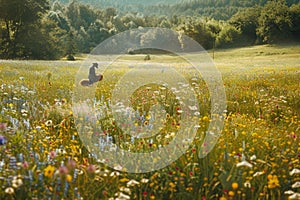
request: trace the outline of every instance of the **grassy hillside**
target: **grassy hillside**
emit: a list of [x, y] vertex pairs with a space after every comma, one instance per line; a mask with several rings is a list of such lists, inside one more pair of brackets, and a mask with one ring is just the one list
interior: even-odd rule
[[[248, 67], [272, 66], [275, 67], [286, 67], [291, 66], [296, 67], [300, 67], [300, 62], [299, 58], [300, 54], [300, 43], [293, 44], [289, 43], [290, 44], [270, 45], [258, 45], [254, 46], [237, 48], [221, 49], [215, 50], [214, 53], [212, 49], [208, 51], [208, 55], [212, 58], [214, 57], [213, 61], [214, 61], [217, 67], [220, 67], [221, 71], [224, 68], [239, 69], [239, 67], [247, 68]], [[179, 57], [170, 55], [151, 55], [151, 60], [146, 62], [167, 62], [165, 63], [174, 62], [180, 62], [183, 60]], [[143, 60], [146, 55], [126, 55], [122, 56], [122, 60]], [[187, 56], [194, 56], [196, 55], [190, 54]]]
[[[289, 66], [300, 67], [300, 62], [299, 58], [300, 54], [300, 44], [295, 45], [293, 44], [289, 44], [283, 45], [260, 45], [248, 47], [228, 49], [218, 50], [214, 53], [215, 57], [214, 61], [216, 62], [217, 66], [224, 66], [237, 67], [241, 66], [246, 67], [272, 66], [277, 67], [285, 67]], [[213, 52], [209, 51], [210, 55], [213, 56]]]

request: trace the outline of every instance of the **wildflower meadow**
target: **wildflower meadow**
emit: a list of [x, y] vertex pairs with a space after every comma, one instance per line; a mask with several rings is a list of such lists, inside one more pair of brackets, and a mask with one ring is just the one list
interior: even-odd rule
[[[74, 117], [72, 99], [74, 92], [76, 74], [82, 61], [0, 61], [0, 199], [152, 199], [159, 199], [242, 200], [257, 200], [300, 199], [300, 77], [299, 48], [281, 54], [275, 49], [265, 46], [264, 49], [243, 49], [215, 52], [215, 63], [221, 73], [226, 93], [227, 108], [224, 112], [224, 125], [221, 136], [211, 152], [203, 158], [199, 158], [199, 151], [211, 120], [210, 94], [204, 80], [195, 78], [188, 70], [181, 71], [197, 95], [201, 112], [195, 113], [195, 107], [187, 107], [188, 112], [198, 116], [196, 136], [193, 141], [183, 138], [181, 144], [188, 146], [179, 158], [163, 168], [145, 173], [123, 173], [122, 166], [116, 165], [112, 167], [104, 164], [110, 160], [102, 160], [94, 154], [93, 149], [105, 152], [114, 152], [116, 148], [134, 152], [151, 152], [167, 145], [172, 142], [181, 126], [182, 114], [180, 99], [175, 95], [184, 85], [173, 88], [148, 84], [136, 90], [131, 97], [134, 113], [128, 113], [129, 123], [116, 122], [109, 111], [111, 106], [110, 92], [123, 72], [112, 66], [104, 75], [103, 80], [96, 85], [95, 99], [89, 99], [90, 105], [105, 117], [95, 118], [91, 127], [83, 116]], [[151, 59], [144, 60], [144, 55], [127, 55], [118, 62], [127, 71], [134, 60], [151, 63], [167, 63], [179, 69], [186, 67], [175, 55], [148, 55]], [[131, 131], [132, 127], [145, 131], [155, 129], [159, 130], [156, 136], [133, 137], [123, 134], [125, 130]], [[151, 113], [150, 107], [157, 104], [163, 105], [165, 111], [155, 118]], [[103, 132], [98, 132], [93, 125], [100, 126]], [[90, 88], [82, 88], [83, 97]], [[85, 140], [91, 141], [91, 145], [86, 145]], [[79, 136], [79, 130], [85, 134]]]

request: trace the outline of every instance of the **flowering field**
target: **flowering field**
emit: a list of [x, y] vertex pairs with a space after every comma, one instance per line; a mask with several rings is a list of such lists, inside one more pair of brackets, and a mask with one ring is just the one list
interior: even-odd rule
[[[74, 81], [80, 62], [71, 63], [65, 62], [40, 62], [4, 61], [0, 62], [0, 193], [1, 199], [203, 199], [300, 199], [300, 63], [294, 62], [289, 63], [288, 59], [284, 65], [256, 65], [244, 67], [224, 65], [218, 66], [222, 74], [227, 97], [227, 107], [223, 132], [212, 152], [204, 158], [198, 158], [198, 152], [205, 132], [210, 121], [209, 107], [203, 106], [199, 122], [197, 134], [188, 151], [170, 165], [162, 169], [148, 173], [138, 174], [119, 172], [120, 166], [109, 168], [89, 152], [82, 142], [76, 128], [72, 111], [72, 98]], [[126, 150], [131, 148], [137, 151], [146, 150], [148, 152], [160, 145], [168, 144], [180, 126], [180, 118], [174, 113], [178, 108], [178, 103], [169, 101], [165, 96], [172, 96], [167, 91], [159, 100], [174, 106], [166, 112], [162, 121], [166, 128], [161, 129], [160, 136], [152, 140], [126, 141], [114, 121], [98, 121], [106, 130], [105, 135], [110, 137]], [[194, 89], [204, 88], [199, 96], [199, 101], [203, 103], [209, 100], [208, 93], [205, 89], [205, 83], [189, 77]], [[98, 93], [110, 91], [112, 75], [107, 74], [99, 85]], [[147, 100], [146, 88], [142, 88], [136, 95], [135, 102], [140, 102], [143, 94]], [[145, 114], [143, 121], [136, 121], [137, 126], [148, 126], [151, 118]], [[99, 134], [92, 131], [87, 133], [87, 137], [98, 138]], [[99, 102], [109, 107], [109, 96]], [[167, 88], [155, 88], [158, 94]], [[139, 105], [132, 104], [139, 110]]]

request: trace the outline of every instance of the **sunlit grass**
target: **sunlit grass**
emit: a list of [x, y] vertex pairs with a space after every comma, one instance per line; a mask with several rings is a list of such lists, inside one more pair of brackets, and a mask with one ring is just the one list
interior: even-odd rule
[[[122, 173], [103, 164], [92, 155], [83, 144], [75, 126], [72, 110], [72, 98], [77, 72], [82, 62], [1, 61], [0, 66], [0, 144], [0, 199], [48, 199], [130, 199], [289, 199], [297, 199], [299, 194], [300, 154], [300, 110], [299, 63], [295, 55], [299, 48], [295, 46], [294, 50], [282, 49], [272, 51], [286, 53], [269, 55], [255, 55], [258, 49], [217, 52], [215, 56], [216, 65], [222, 74], [227, 97], [227, 109], [223, 133], [213, 151], [206, 158], [198, 159], [198, 153], [210, 119], [210, 106], [206, 105], [209, 98], [207, 88], [203, 80], [192, 81], [191, 72], [184, 75], [198, 94], [197, 98], [200, 103], [201, 113], [197, 135], [187, 151], [177, 160], [167, 167], [150, 173], [136, 174]], [[143, 120], [134, 119], [133, 123], [140, 127], [149, 126], [150, 119], [147, 114], [151, 105], [159, 102], [168, 107], [161, 120], [159, 136], [153, 137], [151, 142], [146, 139], [135, 139], [133, 142], [131, 137], [123, 137], [122, 129], [110, 117], [97, 121], [108, 136], [112, 136], [114, 141], [125, 150], [151, 152], [160, 145], [166, 145], [171, 141], [180, 125], [180, 115], [176, 115], [179, 103], [173, 99], [172, 92], [154, 84], [139, 88], [132, 97], [133, 104], [141, 116], [145, 113]], [[130, 56], [119, 58], [119, 62], [112, 64], [112, 68], [104, 72], [104, 80], [96, 86], [97, 108], [109, 108], [110, 93], [119, 78], [134, 61], [144, 62], [144, 55]], [[172, 58], [175, 67], [180, 67], [181, 58], [165, 55], [161, 57], [155, 54], [149, 62], [160, 62], [172, 63]], [[90, 129], [84, 137], [97, 140], [102, 134]], [[119, 63], [123, 63], [123, 72], [117, 69]], [[156, 99], [152, 98], [154, 92], [162, 95]], [[272, 47], [259, 47], [265, 52]], [[281, 63], [273, 63], [277, 58]], [[229, 57], [238, 53], [233, 59]]]

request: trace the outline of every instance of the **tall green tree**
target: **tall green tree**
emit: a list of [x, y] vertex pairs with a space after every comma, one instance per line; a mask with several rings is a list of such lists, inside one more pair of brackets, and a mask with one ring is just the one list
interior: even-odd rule
[[81, 28], [79, 27], [84, 27], [86, 29], [88, 28], [89, 24], [93, 22], [94, 14], [92, 9], [91, 9], [86, 5], [79, 3], [78, 2], [73, 0], [73, 1], [70, 2], [66, 8], [65, 14], [67, 17], [70, 24], [75, 30], [79, 30]]
[[77, 50], [75, 41], [75, 37], [74, 30], [70, 30], [67, 35], [66, 38], [66, 52], [67, 60], [75, 60], [75, 57], [74, 57]]
[[1, 39], [1, 45], [0, 49], [2, 58], [9, 58], [22, 57], [28, 48], [26, 45], [28, 40], [35, 40], [32, 37], [33, 29], [38, 28], [37, 24], [40, 24], [40, 21], [49, 8], [48, 1], [46, 0], [0, 0], [0, 20], [4, 27], [2, 32]]
[[229, 24], [223, 24], [222, 27], [221, 31], [219, 33], [216, 38], [216, 46], [219, 47], [225, 47], [234, 43], [240, 36], [240, 31], [236, 29], [236, 28]]
[[201, 21], [198, 17], [197, 19], [187, 18], [187, 20], [182, 24], [178, 27], [178, 31], [183, 31], [184, 34], [190, 37], [196, 41], [200, 44], [206, 49], [209, 49], [213, 47], [214, 40], [214, 36], [211, 31], [210, 33], [209, 27], [206, 26], [206, 22], [205, 21]]
[[290, 9], [292, 24], [291, 31], [295, 38], [296, 37], [299, 41], [300, 29], [300, 2], [297, 4], [295, 4], [290, 7]]
[[257, 39], [256, 30], [258, 26], [258, 19], [260, 15], [260, 13], [261, 7], [256, 6], [256, 7], [247, 8], [242, 10], [241, 10], [232, 17], [229, 21], [229, 23], [235, 27], [240, 30], [243, 35], [255, 41]]
[[262, 40], [262, 42], [267, 43], [274, 43], [280, 40], [282, 40], [288, 38], [290, 34], [290, 30], [292, 22], [291, 23], [291, 18], [289, 10], [289, 8], [287, 5], [285, 0], [274, 0], [272, 1], [268, 1], [262, 9], [260, 17], [258, 19], [258, 23], [257, 34]]

